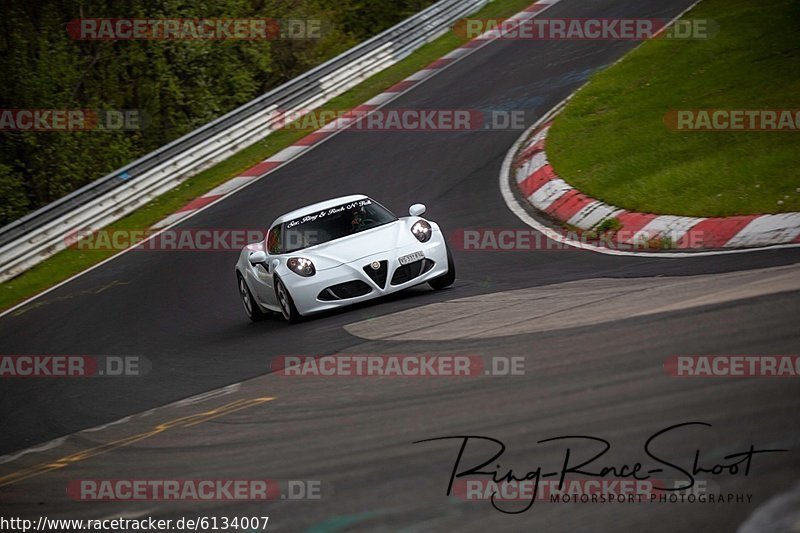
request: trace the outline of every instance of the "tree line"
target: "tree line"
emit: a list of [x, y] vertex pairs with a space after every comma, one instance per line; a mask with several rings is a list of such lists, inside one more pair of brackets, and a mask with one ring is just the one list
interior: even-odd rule
[[[88, 183], [239, 106], [424, 8], [432, 0], [149, 0], [2, 0], [4, 14], [0, 19], [0, 109], [140, 110], [146, 127], [124, 131], [10, 131], [7, 123], [0, 126], [0, 227]], [[89, 18], [134, 19], [285, 19], [322, 21], [321, 29], [313, 38], [238, 40], [76, 40], [69, 22]]]

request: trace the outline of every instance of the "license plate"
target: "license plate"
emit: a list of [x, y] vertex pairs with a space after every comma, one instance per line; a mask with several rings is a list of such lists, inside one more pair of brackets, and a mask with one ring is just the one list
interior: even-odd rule
[[424, 254], [420, 251], [397, 258], [400, 264], [405, 265], [425, 258]]

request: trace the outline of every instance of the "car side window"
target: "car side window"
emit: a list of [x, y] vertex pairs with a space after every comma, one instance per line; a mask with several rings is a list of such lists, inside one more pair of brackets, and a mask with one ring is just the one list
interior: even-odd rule
[[281, 248], [281, 226], [280, 224], [273, 227], [269, 232], [267, 238], [267, 250], [270, 255], [279, 255]]

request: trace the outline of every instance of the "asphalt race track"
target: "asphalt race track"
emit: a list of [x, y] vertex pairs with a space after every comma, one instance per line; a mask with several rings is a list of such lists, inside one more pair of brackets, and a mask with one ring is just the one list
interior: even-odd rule
[[[272, 531], [488, 530], [605, 531], [733, 531], [762, 504], [792, 488], [800, 470], [800, 395], [794, 379], [679, 379], [665, 373], [664, 360], [676, 354], [797, 355], [800, 308], [799, 248], [678, 259], [613, 256], [572, 249], [529, 252], [454, 251], [459, 276], [453, 288], [438, 293], [421, 286], [398, 296], [289, 325], [277, 319], [250, 324], [240, 306], [233, 271], [236, 252], [133, 252], [124, 254], [0, 319], [0, 345], [2, 354], [140, 355], [152, 362], [152, 372], [140, 378], [4, 380], [0, 389], [0, 455], [0, 477], [29, 472], [17, 481], [0, 486], [0, 515], [98, 518], [109, 516], [269, 516]], [[418, 201], [448, 233], [465, 228], [527, 229], [505, 204], [497, 186], [501, 162], [521, 131], [421, 132], [344, 132], [270, 175], [180, 224], [187, 228], [263, 228], [284, 211], [344, 194], [367, 193], [400, 215]], [[535, 441], [562, 435], [594, 435], [612, 442], [603, 464], [644, 461], [643, 443], [658, 430], [685, 422], [707, 422], [714, 427], [693, 426], [663, 440], [663, 451], [689, 467], [698, 448], [709, 465], [750, 447], [789, 449], [786, 453], [755, 455], [750, 473], [715, 477], [721, 492], [750, 494], [749, 503], [539, 503], [520, 515], [498, 512], [489, 501], [469, 502], [445, 494], [459, 445], [457, 441], [413, 442], [442, 436], [483, 434], [505, 442], [504, 466], [523, 472], [563, 460], [563, 447], [543, 446]], [[582, 84], [591, 73], [619, 59], [636, 42], [496, 41], [443, 71], [388, 105], [393, 108], [440, 109], [526, 109], [528, 126]], [[454, 378], [293, 378], [270, 374], [270, 361], [283, 354], [322, 355], [339, 353], [366, 354], [442, 353], [525, 358], [524, 376]], [[322, 480], [321, 500], [262, 502], [74, 502], [64, 495], [67, 481], [86, 478], [263, 479]], [[672, 18], [691, 4], [691, 0], [563, 0], [547, 12], [551, 18], [629, 17]], [[190, 426], [176, 425], [142, 440], [76, 458], [47, 470], [36, 466], [239, 400], [247, 407]], [[21, 450], [116, 421], [121, 422], [52, 443], [47, 449], [14, 457]], [[229, 386], [218, 394], [173, 406], [174, 402]], [[506, 502], [505, 509], [520, 509], [526, 502]], [[430, 317], [432, 329], [418, 317]]]

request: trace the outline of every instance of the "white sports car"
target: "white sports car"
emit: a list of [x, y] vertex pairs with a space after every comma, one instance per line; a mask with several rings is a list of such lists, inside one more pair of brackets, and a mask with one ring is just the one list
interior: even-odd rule
[[264, 241], [246, 246], [242, 251], [236, 266], [238, 289], [247, 315], [254, 321], [262, 319], [271, 312], [280, 313], [288, 322], [295, 322], [302, 316], [344, 306], [389, 294], [426, 282], [437, 290], [453, 285], [456, 267], [438, 224], [420, 217], [426, 211], [423, 204], [413, 204], [409, 210], [410, 216], [399, 218], [377, 202], [363, 195], [353, 195], [333, 199], [290, 212], [276, 219], [271, 226]]

